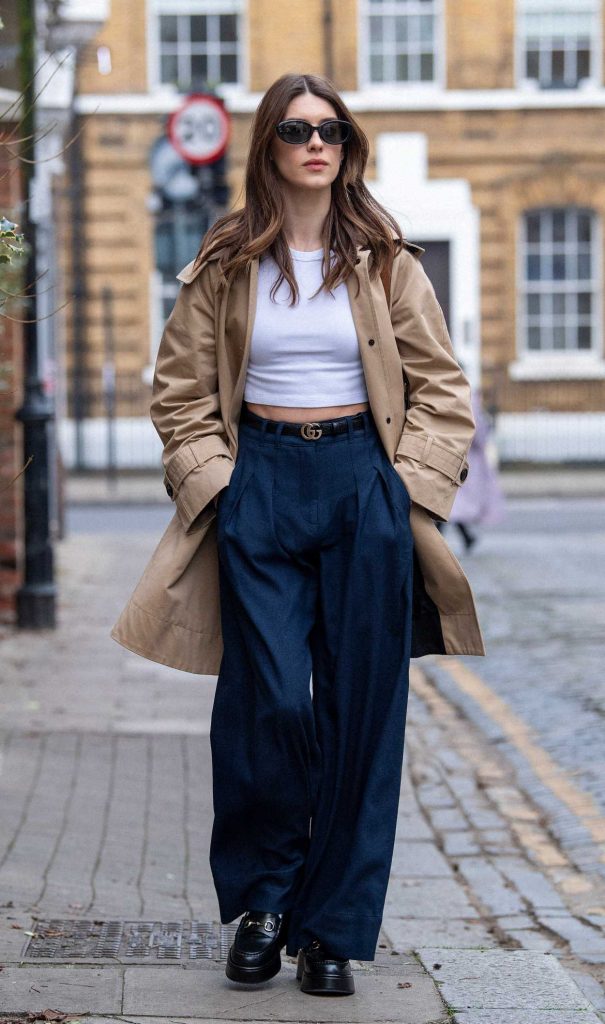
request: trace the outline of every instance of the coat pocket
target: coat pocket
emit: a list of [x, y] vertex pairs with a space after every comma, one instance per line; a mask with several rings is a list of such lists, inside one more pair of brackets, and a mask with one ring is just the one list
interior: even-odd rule
[[218, 502], [217, 513], [217, 542], [220, 543], [224, 537], [225, 531], [232, 518], [246, 487], [254, 472], [256, 458], [254, 450], [245, 450], [240, 446], [234, 469], [231, 475], [229, 484], [220, 497]]
[[411, 505], [411, 501], [409, 493], [402, 479], [390, 461], [384, 449], [381, 449], [375, 460], [374, 464], [383, 477], [390, 493], [393, 497], [396, 508], [403, 513], [404, 518], [408, 519]]

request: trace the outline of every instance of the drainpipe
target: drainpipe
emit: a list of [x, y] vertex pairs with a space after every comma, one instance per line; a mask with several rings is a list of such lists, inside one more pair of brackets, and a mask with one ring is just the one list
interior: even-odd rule
[[20, 46], [20, 85], [22, 96], [21, 134], [22, 176], [24, 200], [20, 226], [29, 245], [29, 249], [25, 272], [24, 329], [24, 399], [15, 417], [23, 424], [24, 465], [31, 459], [23, 475], [25, 539], [24, 548], [24, 582], [16, 594], [18, 628], [42, 629], [55, 627], [55, 596], [53, 550], [50, 535], [50, 508], [49, 493], [51, 450], [51, 429], [54, 419], [54, 407], [51, 398], [45, 393], [40, 375], [40, 358], [37, 325], [36, 242], [37, 227], [32, 213], [36, 155], [35, 136], [37, 132], [34, 76], [36, 64], [36, 0], [18, 0], [17, 11]]
[[332, 0], [323, 0], [323, 39], [324, 61], [324, 74], [333, 81], [334, 71], [333, 34], [333, 11]]
[[78, 51], [76, 50], [70, 124], [70, 135], [71, 141], [66, 154], [69, 178], [69, 193], [71, 232], [72, 328], [72, 383], [71, 393], [75, 440], [74, 469], [79, 470], [85, 468], [85, 456], [83, 431], [88, 409], [87, 353], [85, 312], [86, 296], [86, 248], [84, 236], [85, 225], [84, 204], [84, 176], [83, 141], [80, 133], [81, 123], [75, 104], [78, 88]]

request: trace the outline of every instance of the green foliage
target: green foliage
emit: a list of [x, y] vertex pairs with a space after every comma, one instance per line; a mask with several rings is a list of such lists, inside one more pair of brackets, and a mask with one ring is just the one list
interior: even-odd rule
[[3, 215], [0, 219], [0, 264], [7, 264], [11, 262], [14, 257], [23, 254], [25, 250], [24, 243], [24, 236], [16, 230], [17, 224], [8, 220]]

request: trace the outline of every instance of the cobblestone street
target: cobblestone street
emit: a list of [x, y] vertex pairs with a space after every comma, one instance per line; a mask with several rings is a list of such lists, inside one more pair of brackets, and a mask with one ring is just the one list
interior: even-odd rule
[[[294, 960], [285, 957], [281, 974], [261, 990], [240, 990], [224, 980], [224, 952], [236, 925], [217, 930], [217, 909], [207, 856], [212, 815], [209, 727], [215, 679], [175, 672], [131, 655], [110, 640], [108, 631], [171, 511], [163, 506], [71, 509], [68, 536], [59, 546], [60, 622], [56, 633], [2, 635], [0, 817], [0, 1010], [5, 1014], [52, 1008], [98, 1020], [309, 1020], [431, 1022], [455, 1020], [465, 1024], [594, 1024], [605, 1019], [605, 863], [605, 789], [604, 684], [597, 671], [605, 586], [597, 564], [604, 551], [603, 500], [517, 500], [503, 526], [484, 535], [470, 556], [460, 555], [476, 593], [488, 658], [427, 658], [415, 661], [397, 839], [379, 948], [373, 963], [354, 963], [358, 993], [347, 1001], [304, 1000], [294, 983]], [[65, 934], [65, 922], [81, 921], [81, 936]], [[53, 945], [49, 923], [61, 934]]]

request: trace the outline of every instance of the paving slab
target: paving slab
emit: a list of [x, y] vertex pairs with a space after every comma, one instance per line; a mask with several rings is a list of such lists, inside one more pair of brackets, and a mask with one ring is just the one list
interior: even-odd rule
[[448, 918], [478, 919], [479, 915], [467, 898], [462, 887], [454, 880], [440, 878], [422, 879], [400, 879], [392, 876], [389, 883], [389, 912], [394, 916], [425, 919], [434, 918], [441, 920]]
[[398, 817], [396, 834], [398, 839], [411, 841], [422, 840], [434, 841], [434, 834], [419, 811], [400, 811]]
[[584, 923], [571, 915], [560, 916], [543, 914], [538, 910], [537, 915], [542, 925], [565, 939], [569, 944], [572, 951], [582, 960], [588, 963], [605, 964], [605, 937], [601, 931]]
[[0, 1010], [5, 1013], [21, 1013], [51, 1008], [72, 1013], [119, 1013], [121, 1009], [122, 981], [121, 973], [114, 968], [94, 968], [72, 965], [48, 967], [5, 967], [0, 974]]
[[453, 873], [447, 861], [437, 848], [434, 842], [418, 842], [396, 841], [394, 847], [391, 874], [398, 877], [443, 878], [453, 878]]
[[[442, 997], [457, 1013], [472, 1010], [507, 1011], [507, 1024], [509, 1010], [544, 1011], [553, 1009], [588, 1013], [593, 1010], [588, 1000], [554, 956], [527, 951], [487, 950], [449, 950], [437, 948], [419, 949], [419, 956], [427, 970], [440, 985]], [[530, 1024], [527, 1017], [522, 1024]]]
[[517, 942], [520, 948], [537, 952], [548, 953], [556, 951], [557, 946], [554, 939], [537, 930], [531, 930], [525, 929], [521, 930], [511, 929], [506, 929], [507, 936]]
[[560, 896], [542, 873], [531, 867], [519, 857], [505, 857], [499, 856], [495, 861], [498, 868], [517, 888], [521, 894], [535, 908], [544, 908], [565, 910], [564, 904]]
[[383, 919], [382, 927], [392, 946], [396, 951], [403, 952], [437, 946], [444, 948], [490, 948], [498, 946], [498, 942], [480, 921], [467, 921], [456, 919], [416, 919], [389, 917]]
[[452, 832], [446, 832], [443, 836], [443, 846], [445, 854], [450, 857], [468, 856], [479, 855], [481, 851], [479, 846], [469, 831]]
[[414, 958], [393, 956], [369, 963], [352, 962], [356, 991], [353, 996], [337, 1000], [301, 994], [296, 977], [296, 964], [289, 959], [283, 960], [281, 972], [263, 986], [244, 986], [230, 981], [222, 974], [171, 967], [132, 967], [125, 970], [123, 1014], [132, 1019], [132, 1014], [177, 1017], [242, 1021], [263, 1020], [302, 1022], [334, 1021], [344, 1024], [359, 1024], [396, 1021], [400, 1024], [434, 1024], [447, 1019], [444, 1007], [433, 982]]
[[462, 858], [459, 863], [460, 872], [485, 906], [494, 914], [513, 914], [522, 913], [525, 908], [522, 900], [518, 892], [510, 886], [497, 869], [482, 857], [472, 858]]
[[568, 969], [568, 973], [572, 978], [589, 1001], [593, 1008], [601, 1014], [605, 1013], [605, 987], [598, 982], [597, 979], [581, 971], [573, 970]]

